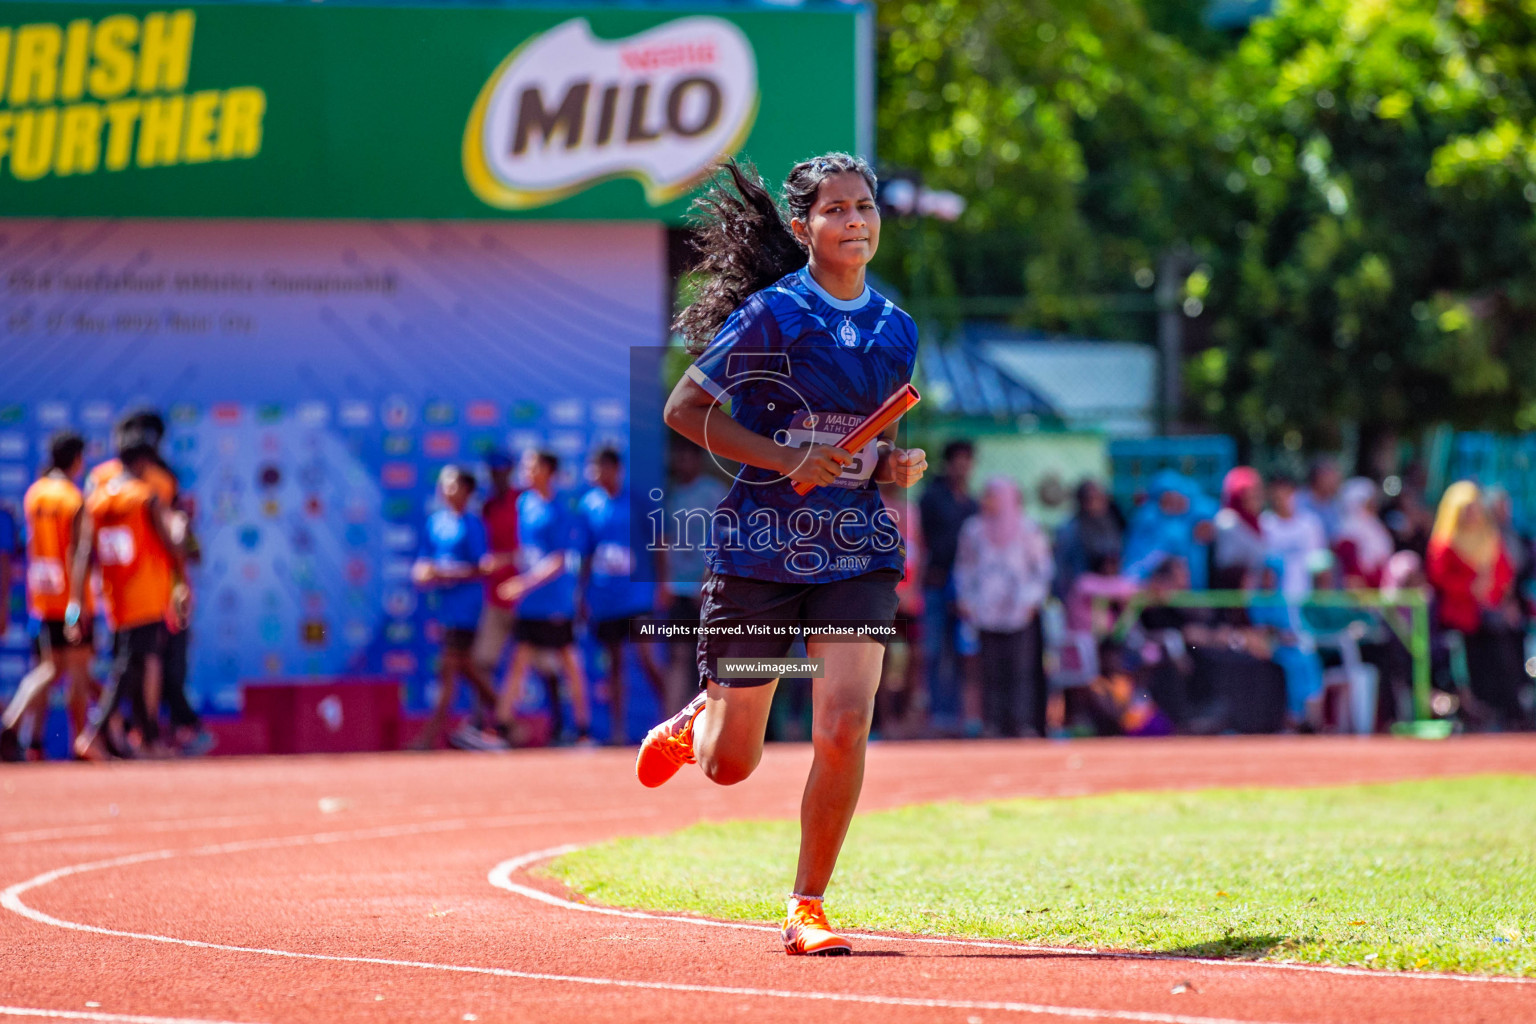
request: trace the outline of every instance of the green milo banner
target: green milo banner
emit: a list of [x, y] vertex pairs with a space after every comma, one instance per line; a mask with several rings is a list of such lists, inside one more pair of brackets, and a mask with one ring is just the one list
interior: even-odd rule
[[862, 132], [863, 9], [691, 13], [684, 9], [290, 7], [266, 5], [155, 6], [0, 2], [0, 216], [371, 218], [410, 219], [519, 217], [679, 220], [701, 175], [721, 156], [741, 153], [774, 177], [808, 154], [857, 147]]

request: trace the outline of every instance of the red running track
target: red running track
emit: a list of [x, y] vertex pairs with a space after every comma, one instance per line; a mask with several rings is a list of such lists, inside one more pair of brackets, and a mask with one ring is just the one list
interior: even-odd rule
[[[1001, 944], [864, 938], [853, 959], [788, 959], [772, 931], [580, 912], [512, 890], [551, 888], [512, 867], [494, 887], [492, 869], [520, 855], [619, 835], [671, 830], [704, 818], [794, 816], [810, 756], [807, 747], [771, 747], [754, 778], [729, 790], [711, 786], [692, 768], [657, 792], [634, 783], [628, 751], [542, 751], [508, 755], [444, 754], [9, 767], [0, 774], [0, 1024], [13, 1019], [259, 1022], [492, 1021], [854, 1021], [859, 1022], [1134, 1021], [1170, 1024], [1536, 1021], [1536, 983], [1096, 954]], [[938, 799], [1076, 795], [1113, 790], [1247, 784], [1314, 785], [1487, 772], [1536, 772], [1536, 738], [1482, 736], [1435, 743], [1382, 739], [1283, 738], [878, 745], [871, 749], [864, 810]]]

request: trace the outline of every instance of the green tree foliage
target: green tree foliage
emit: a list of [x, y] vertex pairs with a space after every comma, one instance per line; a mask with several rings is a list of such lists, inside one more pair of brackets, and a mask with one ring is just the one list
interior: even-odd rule
[[1536, 427], [1536, 346], [1532, 346], [1536, 181], [1534, 4], [1421, 0], [1280, 0], [1272, 18], [1260, 20], [1216, 75], [1214, 140], [1226, 164], [1227, 202], [1210, 207], [1206, 227], [1214, 273], [1202, 282], [1218, 345], [1194, 358], [1191, 373], [1202, 409], [1222, 427], [1261, 440], [1284, 436], [1325, 445], [1337, 440], [1337, 424], [1353, 420], [1369, 432], [1408, 429], [1442, 419], [1466, 425]]
[[967, 198], [969, 207], [959, 224], [888, 220], [879, 270], [929, 313], [962, 308], [946, 299], [992, 297], [994, 303], [967, 304], [1045, 330], [1144, 337], [1150, 333], [1150, 274], [1161, 251], [1199, 224], [1200, 195], [1213, 187], [1205, 151], [1208, 74], [1181, 42], [1152, 30], [1138, 0], [938, 0], [922, 3], [887, 0], [879, 5], [880, 57], [879, 155], [883, 166], [916, 170], [930, 188], [954, 190]]
[[1193, 412], [1217, 427], [1254, 440], [1334, 444], [1342, 423], [1358, 423], [1367, 433], [1401, 431], [1444, 419], [1464, 426], [1536, 427], [1536, 0], [1282, 0], [1237, 43], [1224, 48], [1168, 0], [880, 0], [879, 156], [885, 168], [912, 168], [932, 187], [959, 191], [971, 204], [959, 224], [888, 220], [879, 267], [922, 312], [991, 313], [1040, 330], [1152, 339], [1151, 278], [1161, 253], [1188, 245], [1200, 267], [1183, 283], [1197, 338], [1211, 342], [1187, 364]]

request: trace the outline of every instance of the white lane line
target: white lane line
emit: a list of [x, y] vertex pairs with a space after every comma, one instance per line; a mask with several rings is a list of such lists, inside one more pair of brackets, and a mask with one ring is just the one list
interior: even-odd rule
[[[239, 827], [244, 825], [285, 826], [303, 827], [315, 824], [315, 818], [291, 815], [286, 818], [267, 816], [222, 816], [197, 819], [171, 818], [140, 820], [124, 817], [115, 817], [109, 821], [0, 833], [0, 843], [21, 843], [104, 836], [125, 829], [131, 832], [176, 832]], [[348, 817], [368, 816], [373, 817], [408, 814], [416, 818], [431, 817], [442, 814], [462, 815], [506, 812], [505, 804], [498, 806], [462, 802], [458, 803], [418, 806], [395, 805], [374, 807], [348, 807]]]
[[[312, 961], [402, 967], [451, 973], [610, 988], [948, 1010], [983, 1010], [1080, 1019], [1110, 1019], [1155, 1024], [1271, 1024], [1260, 1021], [998, 1001], [929, 999], [865, 994], [702, 985], [530, 972], [498, 968], [304, 952], [234, 945], [113, 929], [63, 920], [28, 906], [21, 898], [26, 892], [69, 876], [182, 856], [205, 856], [262, 849], [327, 844], [360, 839], [393, 837], [515, 824], [548, 823], [552, 816], [528, 816], [497, 821], [471, 819], [226, 843], [183, 850], [158, 850], [58, 868], [13, 885], [0, 892], [0, 906], [34, 922], [66, 930], [204, 949]], [[615, 815], [587, 814], [561, 816], [559, 820], [589, 821]]]
[[199, 1019], [119, 1014], [96, 1011], [55, 1010], [41, 1008], [0, 1006], [0, 1016], [29, 1017], [51, 1020], [64, 1020], [106, 1022], [115, 1022], [119, 1024], [239, 1024], [239, 1022], [215, 1021]]
[[[1181, 956], [1174, 954], [1140, 953], [1032, 945], [1007, 942], [890, 935], [849, 930], [844, 934], [855, 935], [865, 941], [988, 948], [1094, 958], [1169, 961], [1233, 968], [1252, 968], [1330, 974], [1392, 980], [1421, 980], [1469, 983], [1536, 984], [1536, 978], [1377, 970], [1319, 965], [1228, 960]], [[544, 861], [581, 850], [580, 845], [569, 844], [518, 856], [499, 863], [489, 872], [488, 881], [493, 886], [562, 909], [632, 919], [671, 922], [697, 927], [707, 927], [778, 933], [779, 928], [772, 926], [622, 910], [578, 903], [512, 881], [512, 874]]]
[[249, 816], [239, 817], [226, 817], [198, 819], [169, 819], [138, 822], [120, 821], [6, 833], [0, 834], [0, 843], [19, 843], [74, 838], [86, 838], [105, 835], [125, 826], [135, 831], [156, 832], [188, 831], [200, 828], [223, 828], [251, 824], [266, 824], [271, 822], [270, 818]]

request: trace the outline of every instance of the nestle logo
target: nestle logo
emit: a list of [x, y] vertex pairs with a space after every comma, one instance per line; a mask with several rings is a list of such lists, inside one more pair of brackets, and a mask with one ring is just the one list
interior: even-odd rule
[[715, 64], [717, 60], [717, 53], [714, 41], [707, 39], [673, 44], [621, 50], [621, 61], [624, 67], [633, 70], [654, 70], [667, 68], [696, 67]]

